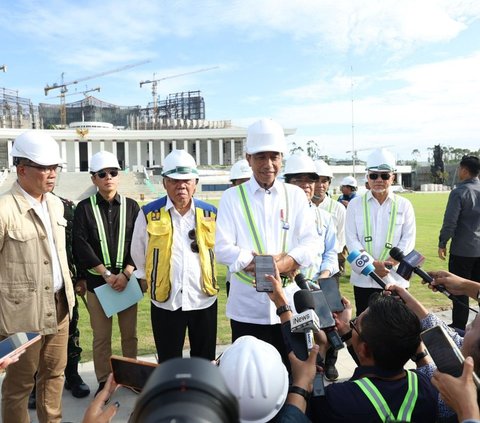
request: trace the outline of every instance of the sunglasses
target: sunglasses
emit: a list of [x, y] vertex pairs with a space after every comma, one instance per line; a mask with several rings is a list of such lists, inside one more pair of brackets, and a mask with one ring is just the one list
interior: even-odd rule
[[196, 240], [196, 233], [195, 229], [193, 229], [188, 232], [188, 236], [191, 241], [192, 239], [192, 242], [190, 246], [191, 247], [191, 251], [195, 253], [199, 253], [199, 249], [198, 244]]
[[376, 180], [380, 177], [381, 179], [385, 181], [389, 179], [390, 179], [391, 175], [390, 173], [371, 173], [369, 174], [368, 175], [369, 179]]
[[118, 176], [119, 171], [117, 170], [110, 170], [108, 171], [101, 171], [96, 173], [96, 174], [100, 179], [104, 179], [107, 175], [108, 173], [111, 177], [115, 177]]

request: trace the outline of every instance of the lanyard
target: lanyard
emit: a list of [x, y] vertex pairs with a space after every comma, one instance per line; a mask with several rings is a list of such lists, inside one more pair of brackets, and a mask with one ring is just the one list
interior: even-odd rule
[[[103, 263], [107, 268], [111, 268], [111, 261], [106, 234], [100, 210], [96, 201], [96, 195], [92, 195], [90, 200], [98, 230], [98, 234], [100, 239], [100, 244], [102, 253]], [[120, 196], [120, 213], [119, 232], [117, 250], [117, 254], [115, 267], [120, 270], [123, 266], [123, 261], [125, 245], [126, 219], [126, 199], [124, 196]], [[99, 273], [89, 269], [89, 273], [97, 274]]]
[[[388, 256], [389, 252], [393, 246], [393, 241], [395, 225], [397, 216], [398, 207], [397, 198], [394, 194], [389, 220], [387, 234], [383, 250], [378, 258], [381, 261], [385, 260]], [[372, 235], [372, 226], [370, 210], [370, 206], [367, 197], [367, 193], [363, 197], [363, 214], [365, 231], [365, 235], [364, 239], [366, 251], [373, 256]]]
[[407, 370], [408, 389], [399, 411], [397, 417], [393, 419], [393, 413], [382, 395], [368, 377], [360, 379], [354, 381], [360, 388], [374, 407], [382, 422], [399, 421], [410, 422], [413, 411], [415, 407], [418, 396], [418, 376], [413, 372]]

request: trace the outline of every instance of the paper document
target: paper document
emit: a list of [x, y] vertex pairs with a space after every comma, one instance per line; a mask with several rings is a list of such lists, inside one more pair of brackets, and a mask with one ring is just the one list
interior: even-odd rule
[[96, 295], [107, 317], [111, 317], [112, 315], [122, 311], [139, 302], [143, 296], [140, 286], [136, 277], [133, 273], [125, 289], [120, 292], [113, 289], [110, 285], [106, 284], [103, 285], [94, 289]]

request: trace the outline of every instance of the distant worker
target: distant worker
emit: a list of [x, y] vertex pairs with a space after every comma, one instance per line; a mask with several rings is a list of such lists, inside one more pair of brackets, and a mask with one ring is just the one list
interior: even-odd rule
[[315, 161], [316, 171], [319, 176], [319, 180], [315, 184], [314, 196], [312, 198], [312, 202], [322, 209], [331, 214], [336, 228], [336, 233], [337, 243], [336, 248], [338, 255], [338, 260], [339, 272], [334, 276], [338, 282], [340, 277], [345, 271], [345, 263], [348, 252], [346, 248], [345, 231], [345, 227], [346, 209], [339, 202], [332, 199], [328, 193], [333, 176], [333, 172], [328, 164], [322, 160]]
[[[78, 270], [86, 278], [77, 280], [76, 289], [86, 293], [93, 337], [93, 358], [96, 377], [99, 384], [96, 394], [102, 390], [111, 371], [110, 360], [112, 353], [112, 317], [107, 317], [94, 289], [107, 283], [115, 291], [121, 292], [126, 288], [134, 269], [133, 261], [130, 255], [130, 248], [134, 222], [139, 211], [137, 202], [118, 193], [119, 175], [120, 166], [115, 155], [106, 151], [101, 151], [91, 156], [90, 169], [92, 183], [97, 187], [97, 193], [81, 201], [75, 210], [73, 230], [74, 259]], [[137, 357], [137, 304], [117, 313], [123, 356], [133, 358]]]
[[15, 139], [11, 153], [17, 173], [17, 180], [9, 191], [0, 197], [0, 340], [18, 332], [38, 332], [43, 338], [27, 348], [17, 362], [9, 365], [2, 385], [1, 410], [3, 423], [30, 423], [27, 405], [29, 396], [34, 384], [34, 376], [37, 371], [37, 414], [39, 423], [60, 423], [62, 416], [62, 396], [64, 381], [63, 374], [67, 360], [68, 325], [74, 303], [74, 294], [66, 253], [64, 207], [60, 199], [50, 193], [55, 185], [57, 173], [61, 168], [62, 160], [58, 143], [46, 131], [34, 130], [22, 133]]
[[304, 192], [299, 188], [290, 184], [284, 184], [276, 179], [281, 171], [283, 156], [287, 148], [283, 128], [271, 119], [262, 119], [251, 125], [247, 130], [246, 157], [253, 171], [253, 177], [242, 185], [230, 188], [224, 192], [220, 201], [215, 246], [218, 261], [228, 266], [231, 273], [231, 283], [226, 312], [230, 320], [232, 332], [232, 342], [244, 335], [252, 335], [275, 346], [282, 356], [284, 363], [289, 363], [281, 331], [280, 321], [267, 295], [256, 291], [253, 285], [255, 268], [254, 259], [255, 254], [267, 254], [272, 255], [283, 277], [284, 286], [290, 305], [293, 305], [293, 294], [298, 288], [291, 278], [299, 268], [310, 266], [317, 256], [319, 248], [314, 219], [309, 210], [308, 202]]
[[[461, 159], [458, 169], [458, 175], [460, 182], [454, 190], [450, 193], [439, 238], [438, 249], [438, 255], [444, 261], [447, 254], [447, 243], [451, 238], [450, 253], [448, 267], [449, 271], [464, 278], [480, 282], [480, 183], [479, 179], [480, 169], [480, 159], [475, 156], [465, 156]], [[469, 311], [467, 306], [469, 301], [467, 296], [456, 296], [465, 306], [453, 301], [452, 324], [454, 328], [464, 329], [468, 319]]]
[[337, 200], [341, 203], [346, 207], [347, 207], [350, 201], [357, 196], [357, 190], [358, 186], [357, 181], [353, 176], [346, 176], [341, 182], [340, 189], [342, 193]]
[[[230, 180], [232, 186], [236, 186], [241, 184], [247, 181], [251, 178], [252, 174], [252, 170], [247, 160], [243, 159], [236, 162], [232, 167], [230, 173]], [[230, 287], [230, 272], [227, 267], [226, 278], [226, 292], [228, 298]]]
[[151, 303], [151, 322], [159, 363], [172, 358], [181, 357], [187, 330], [190, 344], [190, 356], [211, 360], [215, 359], [217, 326], [217, 298], [218, 288], [214, 248], [217, 209], [212, 205], [194, 198], [199, 178], [199, 174], [194, 158], [184, 150], [174, 150], [164, 158], [162, 174], [167, 195], [143, 206], [136, 220], [132, 244], [132, 256], [137, 268], [135, 272], [138, 278], [145, 279]]
[[[405, 288], [409, 286], [408, 282], [397, 274], [394, 269], [388, 270], [395, 263], [389, 254], [391, 248], [398, 247], [407, 254], [414, 249], [416, 232], [415, 217], [412, 205], [409, 200], [392, 192], [390, 188], [395, 178], [395, 159], [392, 153], [384, 149], [377, 149], [370, 154], [367, 160], [367, 167], [370, 189], [362, 196], [358, 196], [351, 201], [347, 207], [346, 224], [346, 239], [349, 252], [356, 250], [366, 250], [374, 259], [375, 273], [387, 283], [397, 284]], [[382, 291], [381, 287], [369, 276], [352, 273], [350, 280], [354, 287], [355, 304], [357, 316], [367, 308], [369, 297], [375, 292]]]

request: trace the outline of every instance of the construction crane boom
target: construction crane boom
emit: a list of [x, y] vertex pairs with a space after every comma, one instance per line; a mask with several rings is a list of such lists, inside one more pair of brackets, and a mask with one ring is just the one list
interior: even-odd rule
[[219, 68], [219, 66], [204, 68], [192, 71], [179, 74], [172, 75], [156, 79], [154, 72], [152, 80], [144, 80], [139, 83], [140, 88], [145, 84], [152, 84], [153, 112], [154, 118], [153, 125], [154, 129], [156, 124], [158, 115], [157, 94], [157, 88], [158, 82], [165, 80], [184, 76], [193, 74], [207, 71]]
[[[98, 87], [91, 89], [86, 89], [85, 91], [75, 92], [62, 95], [65, 96], [63, 97], [77, 95], [81, 94], [85, 94], [84, 95], [90, 92], [94, 92], [96, 91], [100, 92], [100, 87]], [[57, 95], [59, 96], [55, 96], [54, 98], [60, 98], [63, 96], [61, 95]]]

